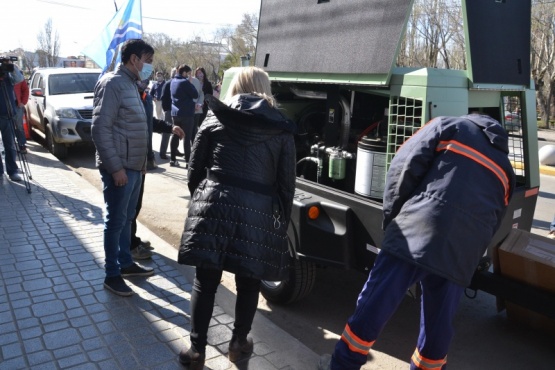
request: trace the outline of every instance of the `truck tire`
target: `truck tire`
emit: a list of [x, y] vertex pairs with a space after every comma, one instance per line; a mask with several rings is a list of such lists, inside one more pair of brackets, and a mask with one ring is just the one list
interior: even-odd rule
[[56, 157], [61, 160], [65, 159], [67, 156], [67, 147], [63, 144], [56, 143], [53, 137], [52, 129], [50, 125], [47, 125], [45, 130], [46, 142], [47, 149]]
[[289, 271], [289, 276], [287, 280], [281, 281], [262, 281], [261, 288], [261, 292], [264, 298], [270, 302], [280, 304], [288, 304], [300, 300], [309, 294], [314, 286], [316, 269], [313, 263], [295, 259]]

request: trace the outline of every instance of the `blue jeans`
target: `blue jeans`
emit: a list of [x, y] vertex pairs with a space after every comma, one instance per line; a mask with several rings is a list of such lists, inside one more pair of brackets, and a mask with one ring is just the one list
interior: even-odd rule
[[17, 126], [16, 129], [16, 133], [17, 143], [20, 147], [26, 145], [26, 139], [24, 130], [23, 125], [23, 120], [24, 108], [22, 107], [17, 107], [16, 110], [16, 114], [15, 118]]
[[[2, 138], [5, 153], [5, 157], [6, 171], [8, 175], [12, 175], [18, 173], [18, 168], [16, 162], [16, 152], [14, 138], [14, 128], [12, 120], [5, 117], [0, 117], [0, 131]], [[2, 163], [2, 159], [0, 157], [0, 174], [3, 174], [4, 168]]]
[[550, 225], [550, 231], [555, 231], [555, 217]]
[[141, 171], [137, 171], [126, 169], [126, 173], [128, 178], [128, 183], [124, 186], [116, 186], [112, 176], [105, 169], [100, 169], [100, 172], [103, 184], [103, 191], [105, 204], [104, 231], [105, 268], [107, 277], [112, 277], [120, 275], [120, 268], [125, 268], [130, 266], [134, 263], [130, 252], [131, 234], [131, 224], [134, 217], [141, 186], [142, 175]]

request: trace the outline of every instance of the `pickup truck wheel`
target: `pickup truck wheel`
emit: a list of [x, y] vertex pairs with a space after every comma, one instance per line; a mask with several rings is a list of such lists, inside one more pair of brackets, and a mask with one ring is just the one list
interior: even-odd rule
[[315, 279], [315, 265], [309, 262], [294, 259], [293, 265], [291, 266], [288, 279], [281, 281], [262, 281], [261, 288], [261, 292], [264, 298], [270, 302], [281, 304], [288, 304], [300, 300], [310, 293], [314, 285]]
[[52, 129], [49, 124], [46, 128], [45, 132], [47, 149], [56, 157], [59, 159], [65, 159], [67, 156], [67, 148], [65, 145], [61, 144], [55, 142], [53, 136]]

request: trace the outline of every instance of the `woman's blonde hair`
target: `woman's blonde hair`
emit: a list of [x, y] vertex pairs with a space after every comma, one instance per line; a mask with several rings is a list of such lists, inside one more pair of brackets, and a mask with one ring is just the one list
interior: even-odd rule
[[234, 77], [230, 84], [227, 95], [227, 100], [238, 94], [254, 94], [259, 96], [266, 100], [273, 107], [277, 106], [275, 98], [272, 96], [271, 85], [268, 74], [263, 69], [256, 67], [245, 67], [237, 74]]

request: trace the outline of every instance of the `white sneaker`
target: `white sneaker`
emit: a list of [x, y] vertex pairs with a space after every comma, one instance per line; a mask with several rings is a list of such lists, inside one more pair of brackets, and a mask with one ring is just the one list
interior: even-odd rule
[[553, 230], [549, 232], [547, 236], [548, 238], [555, 239], [555, 230]]

